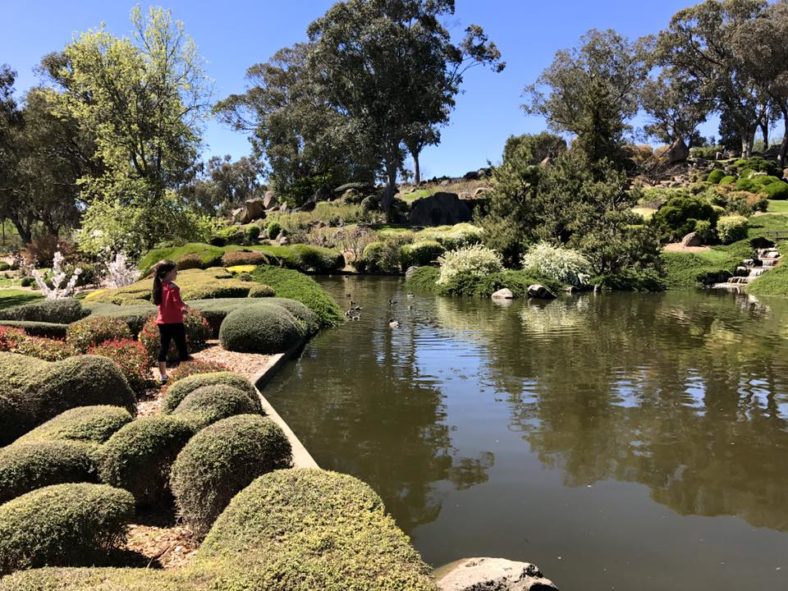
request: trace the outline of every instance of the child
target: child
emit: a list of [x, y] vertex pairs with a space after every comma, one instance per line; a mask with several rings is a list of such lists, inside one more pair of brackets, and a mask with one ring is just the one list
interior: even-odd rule
[[158, 307], [157, 324], [159, 329], [161, 344], [158, 359], [162, 386], [167, 383], [166, 361], [170, 343], [174, 340], [178, 350], [180, 361], [187, 361], [191, 359], [187, 349], [183, 314], [187, 307], [181, 299], [179, 288], [174, 282], [177, 276], [177, 265], [174, 261], [164, 260], [156, 264], [153, 286], [153, 301]]

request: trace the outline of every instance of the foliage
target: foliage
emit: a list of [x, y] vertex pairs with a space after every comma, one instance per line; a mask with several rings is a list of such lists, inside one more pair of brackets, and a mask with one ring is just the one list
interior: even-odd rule
[[126, 409], [118, 406], [98, 405], [96, 406], [84, 406], [70, 409], [60, 414], [30, 431], [15, 441], [14, 445], [37, 442], [62, 440], [93, 443], [103, 443], [115, 432], [133, 419]]
[[80, 442], [60, 441], [46, 441], [35, 443], [17, 443], [0, 449], [0, 504], [39, 488], [46, 486], [71, 482], [94, 482], [96, 478], [96, 467], [93, 458], [95, 446]]
[[406, 268], [413, 266], [420, 266], [433, 264], [444, 254], [446, 250], [439, 242], [430, 240], [424, 240], [410, 244], [403, 245], [401, 249], [401, 267]]
[[242, 307], [228, 314], [221, 326], [219, 334], [219, 338], [223, 348], [229, 351], [269, 354], [286, 352], [300, 342], [306, 335], [306, 331], [302, 324], [289, 312], [280, 306], [265, 303]]
[[438, 259], [440, 266], [440, 275], [436, 284], [441, 285], [448, 284], [455, 276], [462, 275], [472, 277], [481, 277], [502, 271], [503, 267], [500, 255], [494, 251], [481, 245], [475, 245], [448, 252]]
[[577, 286], [587, 283], [590, 277], [591, 263], [579, 252], [563, 247], [555, 247], [543, 241], [530, 248], [523, 258], [522, 265], [523, 271], [527, 274], [549, 278], [562, 284]]
[[457, 275], [445, 284], [436, 284], [435, 291], [438, 295], [453, 296], [463, 296], [488, 298], [496, 291], [503, 288], [509, 288], [516, 297], [524, 298], [528, 297], [528, 287], [534, 284], [542, 284], [555, 294], [561, 287], [561, 285], [545, 278], [535, 277], [521, 271], [507, 270], [482, 276], [465, 273]]
[[89, 311], [83, 309], [79, 301], [71, 299], [64, 300], [46, 300], [0, 310], [0, 319], [5, 320], [29, 321], [67, 324], [77, 321], [88, 315]]
[[276, 239], [282, 231], [281, 224], [275, 221], [271, 221], [267, 226], [266, 229], [266, 234], [269, 239]]
[[169, 377], [169, 383], [172, 384], [187, 377], [200, 374], [222, 372], [229, 370], [227, 366], [219, 362], [209, 361], [195, 359], [193, 360], [181, 363], [175, 368], [168, 373]]
[[755, 279], [747, 288], [747, 293], [758, 296], [784, 296], [788, 295], [788, 266], [784, 263], [779, 265], [775, 268]]
[[361, 272], [370, 273], [396, 274], [400, 272], [401, 266], [401, 250], [403, 246], [402, 242], [396, 239], [389, 239], [384, 241], [372, 242], [365, 247], [361, 258], [355, 262], [356, 269]]
[[262, 413], [258, 394], [254, 386], [245, 377], [229, 372], [214, 372], [212, 373], [204, 373], [188, 376], [171, 385], [167, 390], [166, 395], [163, 401], [162, 412], [166, 414], [171, 414], [190, 393], [203, 386], [220, 385], [230, 386], [245, 393], [250, 401], [258, 403], [257, 409]]
[[188, 421], [178, 417], [168, 416], [151, 416], [137, 419], [127, 424], [109, 438], [102, 448], [99, 469], [102, 482], [125, 489], [132, 493], [138, 506], [157, 507], [166, 506], [170, 499], [169, 484], [169, 474], [171, 466], [180, 451], [194, 433], [195, 429]]
[[260, 252], [256, 251], [232, 251], [224, 253], [221, 260], [223, 266], [230, 267], [240, 265], [253, 265], [268, 264], [268, 260], [266, 256]]
[[742, 253], [712, 249], [706, 252], [690, 253], [675, 253], [667, 252], [663, 254], [665, 273], [665, 282], [668, 288], [683, 288], [698, 287], [700, 277], [718, 275], [729, 276], [742, 259], [746, 257], [750, 249], [746, 249]]
[[788, 199], [788, 182], [778, 181], [765, 186], [763, 189], [769, 199], [782, 200]]
[[113, 361], [123, 374], [132, 390], [140, 397], [152, 384], [150, 369], [152, 359], [145, 347], [140, 341], [136, 341], [129, 338], [115, 338], [102, 341], [98, 344], [91, 346], [87, 353], [94, 355], [106, 357]]
[[327, 273], [343, 269], [345, 262], [342, 254], [336, 250], [303, 244], [294, 244], [281, 246], [267, 246], [261, 247], [262, 252], [277, 259], [287, 267], [310, 273]]
[[321, 326], [336, 326], [342, 321], [342, 313], [337, 303], [314, 280], [296, 271], [264, 266], [260, 266], [253, 274], [255, 281], [273, 287], [278, 297], [292, 299], [303, 303], [318, 316]]
[[722, 216], [717, 222], [717, 234], [720, 241], [724, 244], [729, 244], [746, 238], [748, 223], [747, 218], [743, 216]]
[[259, 401], [254, 401], [243, 391], [228, 385], [217, 384], [199, 387], [188, 394], [175, 409], [171, 414], [187, 420], [197, 429], [201, 429], [211, 424], [235, 415], [260, 413], [260, 406]]
[[61, 340], [31, 336], [25, 334], [22, 338], [18, 339], [14, 346], [6, 350], [12, 352], [51, 362], [64, 360], [79, 353], [69, 344]]
[[110, 288], [121, 288], [132, 284], [139, 280], [141, 273], [133, 267], [125, 253], [121, 252], [116, 252], [114, 257], [105, 261], [106, 275], [103, 281], [103, 285]]
[[[184, 323], [187, 349], [189, 353], [195, 352], [202, 347], [210, 336], [210, 325], [203, 315], [198, 311], [190, 308], [184, 314]], [[139, 339], [151, 359], [157, 359], [161, 343], [160, 333], [155, 317], [150, 317], [139, 334]], [[168, 354], [168, 360], [179, 360], [177, 348], [173, 339]]]
[[34, 279], [38, 288], [47, 300], [57, 300], [70, 298], [73, 294], [78, 280], [82, 271], [78, 266], [73, 272], [69, 280], [66, 282], [67, 274], [63, 267], [64, 258], [61, 252], [57, 251], [54, 256], [53, 263], [53, 274], [51, 280], [52, 285], [50, 286], [45, 279], [43, 274], [40, 270], [31, 268], [29, 272]]
[[672, 198], [658, 210], [652, 219], [652, 223], [661, 230], [666, 237], [671, 240], [679, 240], [685, 235], [695, 230], [696, 222], [700, 220], [706, 220], [715, 225], [719, 216], [712, 206], [703, 200], [693, 197], [677, 196]]
[[206, 268], [220, 265], [222, 257], [225, 251], [221, 248], [202, 243], [189, 243], [178, 246], [171, 246], [152, 249], [144, 254], [140, 259], [138, 263], [138, 267], [144, 275], [148, 275], [155, 264], [162, 260], [172, 260], [176, 261], [186, 255], [195, 254], [199, 256], [201, 262], [202, 268]]
[[288, 467], [292, 460], [290, 444], [282, 430], [269, 419], [253, 415], [241, 415], [222, 420], [203, 430], [190, 440], [178, 456], [172, 468], [171, 483], [179, 513], [194, 532], [200, 537], [204, 537], [213, 523], [235, 495], [246, 487], [257, 477], [276, 469]]
[[121, 306], [108, 303], [103, 303], [89, 300], [85, 300], [85, 307], [90, 311], [92, 316], [114, 318], [123, 320], [128, 326], [134, 336], [138, 335], [147, 319], [156, 312], [156, 308], [153, 304], [140, 300], [135, 304], [129, 304]]
[[0, 506], [0, 574], [7, 574], [15, 570], [50, 565], [92, 564], [105, 559], [109, 551], [125, 538], [125, 527], [134, 515], [134, 500], [128, 492], [104, 485], [79, 483], [53, 485], [29, 493]]
[[439, 268], [433, 267], [420, 267], [410, 271], [406, 276], [406, 280], [408, 288], [417, 291], [430, 293], [435, 291], [440, 272]]
[[552, 161], [567, 150], [567, 143], [562, 137], [548, 132], [542, 132], [538, 134], [524, 134], [517, 136], [510, 136], [505, 143], [503, 155], [504, 160], [514, 157], [518, 151], [527, 152], [530, 156], [529, 164], [536, 165], [547, 159]]
[[207, 163], [200, 163], [195, 167], [194, 176], [190, 181], [179, 189], [179, 194], [190, 205], [211, 216], [226, 215], [235, 207], [239, 207], [247, 200], [262, 197], [265, 187], [261, 181], [262, 165], [255, 157], [242, 157], [233, 162], [229, 155], [211, 157]]
[[[250, 288], [249, 292], [247, 297], [252, 298], [257, 298], [272, 297], [275, 295], [275, 291], [269, 286], [261, 284], [257, 284]], [[249, 270], [252, 271], [253, 269]]]
[[85, 353], [89, 348], [100, 344], [105, 341], [117, 339], [132, 339], [132, 334], [127, 323], [120, 319], [110, 317], [93, 315], [85, 318], [68, 326], [66, 337], [67, 342], [80, 352]]
[[725, 172], [721, 169], [713, 169], [709, 174], [707, 178], [707, 182], [714, 184], [719, 184], [721, 180], [725, 177]]

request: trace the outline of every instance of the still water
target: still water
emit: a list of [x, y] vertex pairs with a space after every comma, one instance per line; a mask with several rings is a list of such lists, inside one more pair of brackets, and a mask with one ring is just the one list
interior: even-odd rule
[[[680, 292], [653, 295], [607, 294], [564, 298], [545, 304], [517, 300], [506, 307], [489, 301], [408, 295], [400, 279], [339, 277], [321, 281], [342, 306], [349, 305], [348, 294], [363, 307], [360, 320], [320, 334], [264, 391], [322, 467], [356, 475], [374, 487], [427, 562], [437, 566], [462, 557], [493, 556], [535, 562], [564, 589], [602, 590], [733, 589], [788, 590], [788, 300], [740, 298], [727, 294]], [[400, 321], [400, 329], [389, 328], [391, 317]]]

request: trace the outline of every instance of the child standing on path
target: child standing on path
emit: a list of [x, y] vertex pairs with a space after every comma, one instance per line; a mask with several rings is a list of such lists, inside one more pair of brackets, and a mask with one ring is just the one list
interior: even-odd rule
[[169, 260], [162, 260], [155, 267], [153, 287], [153, 301], [158, 307], [157, 324], [159, 329], [161, 344], [158, 359], [162, 385], [167, 383], [166, 361], [170, 343], [174, 340], [178, 350], [180, 361], [187, 361], [191, 359], [187, 349], [184, 322], [184, 312], [187, 308], [180, 295], [180, 291], [174, 281], [177, 277], [177, 264]]

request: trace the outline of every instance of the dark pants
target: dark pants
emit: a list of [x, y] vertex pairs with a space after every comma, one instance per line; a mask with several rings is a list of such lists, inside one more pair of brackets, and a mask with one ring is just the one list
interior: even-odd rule
[[161, 344], [158, 359], [159, 362], [166, 362], [171, 341], [174, 340], [178, 350], [180, 361], [188, 359], [188, 352], [186, 342], [186, 336], [184, 324], [180, 323], [176, 324], [158, 324]]

